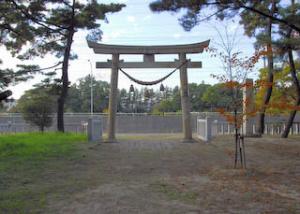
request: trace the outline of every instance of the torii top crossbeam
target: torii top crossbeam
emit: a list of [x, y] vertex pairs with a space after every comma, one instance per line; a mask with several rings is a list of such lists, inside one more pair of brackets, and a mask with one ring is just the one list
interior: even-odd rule
[[[149, 46], [142, 46], [120, 45], [114, 45], [102, 44], [88, 41], [88, 46], [93, 49], [96, 54], [110, 54], [114, 55], [125, 54], [140, 54], [144, 56], [143, 62], [123, 62], [121, 59], [118, 63], [119, 67], [126, 68], [174, 68], [179, 66], [180, 62], [176, 60], [172, 62], [159, 62], [155, 61], [154, 54], [177, 54], [198, 53], [202, 53], [204, 49], [209, 46], [209, 40], [203, 42], [199, 43], [180, 45], [171, 45]], [[112, 63], [110, 59], [106, 62], [96, 62], [96, 68], [112, 68]], [[193, 62], [189, 61], [187, 64], [187, 68], [202, 68], [202, 62]]]
[[171, 45], [149, 46], [143, 46], [121, 45], [112, 45], [96, 43], [91, 41], [88, 41], [88, 46], [93, 49], [96, 54], [169, 54], [190, 53], [202, 53], [204, 49], [204, 48], [208, 47], [210, 40], [209, 40], [202, 42], [198, 43], [181, 45]]

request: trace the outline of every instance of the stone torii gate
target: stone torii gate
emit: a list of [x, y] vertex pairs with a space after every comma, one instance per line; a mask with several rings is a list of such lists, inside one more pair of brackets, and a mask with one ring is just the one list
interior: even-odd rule
[[[120, 68], [180, 68], [181, 99], [182, 113], [182, 124], [184, 137], [183, 142], [191, 142], [192, 138], [191, 118], [190, 113], [191, 109], [189, 96], [188, 85], [187, 68], [202, 68], [202, 62], [192, 62], [186, 58], [186, 54], [193, 53], [202, 53], [204, 49], [208, 47], [209, 43], [209, 40], [199, 43], [182, 45], [142, 46], [116, 45], [101, 44], [90, 41], [88, 41], [88, 46], [93, 49], [95, 54], [111, 54], [113, 59], [106, 62], [96, 62], [96, 68], [111, 68], [111, 79], [110, 84], [109, 105], [108, 128], [108, 142], [116, 142], [116, 136], [115, 134], [116, 130], [117, 97], [118, 84], [118, 73]], [[155, 61], [155, 54], [178, 54], [179, 60], [167, 62], [159, 62]], [[125, 62], [119, 59], [121, 54], [127, 55], [134, 54], [143, 54], [143, 62]]]

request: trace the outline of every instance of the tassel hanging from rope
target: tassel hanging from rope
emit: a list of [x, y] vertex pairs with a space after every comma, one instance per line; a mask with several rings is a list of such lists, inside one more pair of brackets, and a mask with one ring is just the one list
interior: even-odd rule
[[136, 83], [142, 85], [147, 85], [147, 86], [151, 85], [155, 85], [162, 82], [163, 81], [169, 77], [188, 62], [190, 60], [187, 60], [185, 61], [179, 66], [172, 71], [170, 73], [163, 77], [157, 80], [153, 81], [145, 81], [139, 80], [133, 77], [127, 73], [121, 68], [119, 68], [120, 71], [131, 80]]

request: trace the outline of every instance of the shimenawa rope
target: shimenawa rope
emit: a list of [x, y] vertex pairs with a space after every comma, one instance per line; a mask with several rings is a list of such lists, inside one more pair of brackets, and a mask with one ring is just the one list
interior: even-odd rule
[[169, 77], [179, 69], [186, 64], [189, 60], [184, 61], [180, 66], [179, 66], [172, 71], [170, 73], [163, 77], [157, 80], [153, 81], [145, 81], [139, 80], [133, 77], [127, 73], [121, 68], [119, 66], [119, 70], [126, 76], [131, 80], [136, 83], [142, 85], [154, 85], [159, 83], [163, 81]]

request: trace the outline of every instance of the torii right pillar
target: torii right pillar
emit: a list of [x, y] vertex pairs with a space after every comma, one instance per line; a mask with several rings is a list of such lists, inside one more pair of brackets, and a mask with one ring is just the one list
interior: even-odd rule
[[179, 56], [179, 61], [181, 64], [185, 63], [185, 65], [181, 66], [180, 71], [181, 94], [182, 117], [182, 124], [184, 139], [183, 137], [183, 142], [193, 142], [192, 136], [191, 121], [191, 114], [190, 116], [191, 106], [189, 96], [188, 81], [187, 70], [186, 57], [186, 53], [180, 53]]

